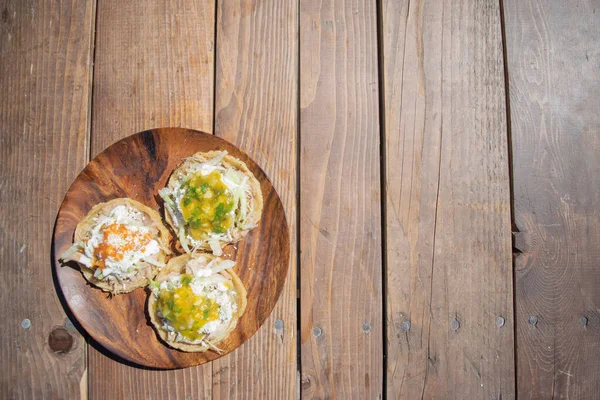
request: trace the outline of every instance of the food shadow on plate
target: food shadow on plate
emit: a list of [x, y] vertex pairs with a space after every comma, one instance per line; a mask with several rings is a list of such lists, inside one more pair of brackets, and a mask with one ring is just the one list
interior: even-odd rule
[[164, 223], [166, 212], [164, 205], [164, 201], [157, 192], [154, 196], [154, 200], [158, 207], [158, 212], [161, 217], [161, 221], [168, 230], [171, 237], [169, 250], [172, 252], [171, 257], [175, 256], [178, 254], [185, 254], [185, 252], [181, 246], [178, 239], [176, 234], [170, 224], [166, 224]]
[[[61, 263], [58, 267], [54, 265], [55, 256], [54, 235], [51, 243], [50, 262], [52, 273], [53, 284], [58, 298], [63, 309], [68, 319], [73, 326], [84, 339], [86, 343], [105, 356], [122, 364], [139, 369], [157, 371], [166, 369], [162, 368], [154, 368], [138, 364], [125, 359], [111, 352], [104, 347], [90, 336], [81, 325], [70, 309], [58, 280], [57, 268], [67, 267], [76, 270], [81, 274], [81, 271], [76, 262]], [[91, 285], [88, 281], [87, 285], [92, 290], [101, 290]], [[53, 228], [56, 229], [56, 220]], [[63, 327], [68, 331], [68, 327]], [[147, 310], [147, 301], [145, 307]], [[85, 279], [82, 274], [81, 278]], [[147, 324], [150, 325], [147, 319]]]
[[182, 353], [186, 353], [178, 349], [173, 347], [168, 344], [170, 343], [165, 342], [156, 331], [156, 327], [150, 322], [151, 320], [150, 314], [148, 306], [148, 298], [152, 295], [150, 287], [146, 287], [142, 289], [144, 290], [146, 296], [146, 300], [144, 304], [144, 313], [146, 321], [146, 325], [149, 326], [156, 338], [162, 345], [167, 347], [170, 350], [177, 351]]

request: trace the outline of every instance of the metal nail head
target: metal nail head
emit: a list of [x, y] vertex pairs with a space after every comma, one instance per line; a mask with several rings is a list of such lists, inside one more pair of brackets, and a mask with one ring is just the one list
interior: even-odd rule
[[284, 323], [283, 325], [283, 321], [279, 319], [278, 319], [274, 321], [274, 326], [276, 330], [280, 330], [283, 329]]
[[320, 327], [317, 327], [313, 328], [313, 335], [316, 337], [318, 337], [322, 335], [322, 329]]
[[31, 321], [28, 319], [26, 318], [21, 321], [21, 327], [24, 329], [29, 329], [31, 326]]
[[452, 330], [457, 331], [460, 327], [460, 322], [456, 319], [454, 319], [451, 323], [451, 328]]
[[409, 331], [411, 327], [411, 325], [410, 321], [403, 321], [401, 325], [401, 330], [405, 332]]
[[500, 327], [504, 326], [505, 322], [505, 319], [502, 317], [497, 317], [496, 323], [498, 327]]
[[368, 333], [370, 332], [372, 328], [370, 323], [366, 322], [364, 324], [363, 322], [362, 328], [364, 333]]
[[535, 327], [538, 321], [538, 318], [535, 316], [530, 316], [529, 319], [530, 326], [531, 325]]

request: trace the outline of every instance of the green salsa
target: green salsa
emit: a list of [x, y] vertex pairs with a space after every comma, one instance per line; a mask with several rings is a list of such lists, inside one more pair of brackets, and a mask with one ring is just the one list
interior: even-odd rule
[[204, 240], [208, 238], [208, 234], [212, 232], [216, 234], [226, 232], [233, 224], [233, 218], [229, 213], [234, 209], [235, 205], [234, 197], [229, 189], [222, 180], [221, 172], [215, 171], [203, 176], [199, 171], [184, 184], [185, 193], [182, 199], [180, 205], [184, 219], [187, 225], [189, 234], [196, 240]]
[[219, 320], [219, 307], [215, 300], [195, 294], [189, 284], [192, 280], [192, 276], [188, 274], [181, 275], [181, 287], [171, 290], [160, 290], [156, 306], [161, 312], [164, 318], [179, 332], [185, 337], [193, 341], [200, 339], [205, 335], [197, 332], [208, 322]]

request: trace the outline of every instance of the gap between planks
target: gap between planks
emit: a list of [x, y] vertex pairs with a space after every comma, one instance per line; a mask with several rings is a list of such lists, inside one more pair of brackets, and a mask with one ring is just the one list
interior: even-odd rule
[[301, 169], [301, 121], [300, 117], [301, 113], [301, 93], [302, 89], [300, 77], [301, 69], [301, 48], [300, 41], [302, 28], [300, 14], [300, 2], [303, 0], [296, 0], [296, 22], [297, 26], [296, 43], [297, 60], [296, 61], [296, 83], [297, 87], [296, 100], [296, 222], [296, 277], [296, 366], [296, 398], [299, 400], [302, 398], [302, 391], [301, 387], [302, 377], [301, 336], [301, 249]]
[[387, 337], [388, 333], [387, 324], [387, 270], [388, 266], [387, 251], [387, 195], [386, 178], [387, 174], [386, 163], [387, 159], [386, 144], [386, 138], [385, 87], [384, 48], [383, 16], [381, 0], [376, 0], [376, 24], [377, 30], [376, 34], [377, 46], [378, 89], [380, 141], [380, 191], [381, 195], [380, 199], [381, 205], [381, 240], [382, 262], [381, 266], [382, 278], [382, 348], [383, 352], [382, 359], [382, 394], [383, 398], [387, 398], [387, 366], [388, 344]]
[[514, 203], [514, 178], [512, 142], [509, 78], [507, 52], [505, 19], [504, 4], [504, 0], [499, 0], [499, 5], [501, 32], [502, 50], [503, 55], [504, 75], [505, 100], [506, 118], [507, 150], [508, 156], [507, 160], [508, 164], [507, 166], [509, 179], [509, 198], [511, 225], [513, 254], [512, 260], [513, 304], [513, 326], [514, 372], [515, 394], [518, 398], [518, 381], [517, 336], [517, 329], [518, 321], [516, 317], [517, 311], [515, 261], [520, 251], [515, 250], [514, 233], [520, 232], [516, 225]]
[[[93, 94], [94, 72], [96, 53], [96, 31], [98, 19], [97, 18], [97, 12], [98, 0], [92, 0], [92, 24], [90, 24], [90, 50], [88, 58], [89, 70], [88, 107], [86, 131], [86, 150], [85, 161], [89, 163], [91, 155], [92, 143], [92, 136], [91, 132], [93, 112]], [[88, 363], [89, 359], [89, 355], [88, 351], [89, 343], [85, 339], [83, 348], [84, 358], [84, 363], [85, 367], [80, 382], [80, 396], [81, 400], [89, 400], [89, 367]]]

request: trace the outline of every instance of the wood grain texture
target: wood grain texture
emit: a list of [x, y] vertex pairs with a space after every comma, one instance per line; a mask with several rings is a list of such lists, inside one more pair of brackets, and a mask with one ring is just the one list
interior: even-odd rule
[[50, 258], [51, 233], [57, 209], [67, 187], [86, 162], [87, 155], [91, 48], [94, 2], [66, 2], [62, 4], [52, 1], [0, 1], [0, 160], [0, 258], [2, 265], [0, 272], [0, 333], [4, 339], [0, 352], [3, 362], [0, 371], [0, 398], [77, 398], [80, 394], [80, 385], [85, 367], [85, 346], [82, 336], [68, 323], [54, 288]]
[[387, 261], [387, 393], [389, 398], [453, 398], [460, 399], [515, 398], [514, 365], [510, 200], [501, 23], [498, 3], [494, 1], [402, 1], [382, 0], [383, 65], [385, 98], [385, 133]]
[[[156, 127], [179, 126], [212, 132], [214, 69], [214, 23], [215, 13], [213, 1], [162, 0], [149, 2], [138, 0], [125, 3], [114, 0], [104, 0], [99, 5], [97, 15], [91, 146], [91, 154], [95, 155], [117, 140], [136, 132]], [[135, 369], [113, 361], [90, 348], [89, 363], [90, 378], [89, 397], [105, 398], [113, 396], [146, 399], [150, 393], [157, 397], [183, 398], [186, 394], [196, 398], [211, 398], [211, 366], [197, 367], [191, 370], [162, 372]], [[109, 386], [105, 382], [115, 382]]]
[[301, 333], [302, 395], [306, 398], [381, 398], [383, 389], [382, 286], [380, 147], [378, 100], [377, 35], [376, 3], [367, 1], [341, 2], [327, 1], [300, 1], [301, 153], [300, 157], [301, 179]]
[[214, 74], [214, 1], [192, 0], [129, 1], [125, 3], [115, 0], [105, 0], [98, 6], [93, 95], [92, 144], [92, 156], [97, 154], [115, 141], [139, 131], [161, 127], [186, 127], [212, 133]]
[[[185, 129], [172, 128], [147, 131], [126, 138], [109, 147], [90, 162], [70, 187], [57, 217], [53, 243], [57, 278], [70, 310], [89, 335], [112, 353], [135, 364], [152, 368], [183, 368], [208, 362], [232, 351], [254, 334], [271, 312], [283, 288], [287, 272], [290, 249], [288, 228], [282, 203], [270, 182], [258, 165], [236, 147], [216, 136]], [[264, 204], [261, 221], [241, 242], [224, 248], [224, 257], [236, 261], [235, 270], [248, 292], [246, 309], [233, 332], [218, 345], [222, 352], [187, 353], [167, 347], [158, 338], [148, 319], [147, 303], [148, 293], [142, 288], [127, 294], [112, 296], [90, 285], [83, 277], [76, 263], [64, 265], [58, 261], [60, 255], [70, 248], [77, 225], [95, 205], [117, 198], [126, 197], [140, 202], [164, 215], [157, 191], [164, 188], [173, 170], [179, 166], [184, 158], [204, 151], [226, 150], [228, 154], [244, 162], [259, 182]]]
[[600, 4], [596, 1], [579, 1], [551, 2], [504, 0], [506, 28], [513, 163], [515, 221], [524, 244], [516, 260], [516, 297], [518, 394], [520, 398], [548, 399], [552, 398], [597, 399], [600, 391], [600, 266], [600, 192], [598, 186], [600, 171]]
[[280, 299], [271, 316], [255, 336], [231, 354], [213, 362], [213, 398], [218, 399], [248, 398], [265, 399], [292, 399], [296, 397], [297, 362], [296, 329], [296, 208], [297, 94], [298, 87], [297, 64], [298, 51], [297, 44], [297, 0], [271, 1], [236, 1], [218, 1], [217, 15], [215, 109], [215, 134], [235, 143], [245, 151], [265, 170], [282, 199], [290, 228], [291, 255], [287, 281]]

